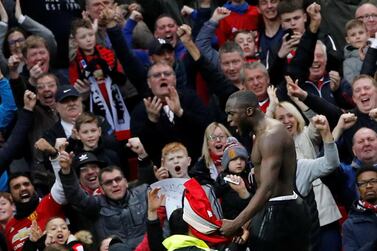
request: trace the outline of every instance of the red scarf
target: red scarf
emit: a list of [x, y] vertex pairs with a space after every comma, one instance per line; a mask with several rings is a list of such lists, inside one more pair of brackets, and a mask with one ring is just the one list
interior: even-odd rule
[[375, 213], [377, 213], [377, 205], [374, 205], [366, 201], [359, 200], [359, 204], [366, 209], [373, 211]]
[[221, 165], [221, 160], [222, 156], [217, 155], [211, 152], [210, 153], [210, 158], [211, 158], [213, 162], [216, 167], [220, 167]]

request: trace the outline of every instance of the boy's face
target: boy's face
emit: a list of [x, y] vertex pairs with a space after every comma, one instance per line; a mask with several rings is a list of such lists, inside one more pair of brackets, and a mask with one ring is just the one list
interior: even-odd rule
[[305, 22], [307, 21], [307, 17], [303, 10], [294, 10], [296, 11], [281, 14], [281, 24], [284, 29], [291, 29], [295, 32], [300, 32], [298, 33], [303, 34], [305, 31]]
[[242, 172], [245, 168], [246, 164], [246, 162], [243, 158], [239, 157], [238, 158], [231, 160], [228, 165], [229, 170], [231, 173], [238, 174]]
[[46, 230], [47, 234], [52, 236], [52, 240], [56, 243], [61, 244], [59, 245], [64, 245], [68, 239], [70, 232], [68, 228], [67, 224], [63, 219], [59, 218], [56, 218], [49, 221], [46, 226]]
[[85, 123], [81, 125], [79, 130], [78, 131], [78, 136], [79, 140], [83, 143], [85, 151], [86, 150], [92, 150], [96, 148], [97, 148], [99, 139], [101, 135], [101, 128], [99, 128], [95, 122], [91, 123]]
[[94, 30], [82, 27], [81, 27], [77, 29], [75, 36], [75, 40], [79, 48], [80, 48], [85, 51], [92, 51], [94, 48], [96, 43], [96, 39]]
[[358, 49], [366, 46], [369, 36], [365, 28], [361, 26], [357, 26], [352, 28], [347, 31], [346, 41], [354, 47]]
[[255, 43], [253, 37], [249, 32], [249, 34], [245, 33], [239, 33], [234, 39], [235, 42], [240, 46], [244, 53], [245, 58], [246, 57], [253, 56], [255, 55]]
[[189, 166], [191, 162], [191, 158], [187, 156], [187, 154], [182, 150], [177, 150], [179, 151], [172, 152], [167, 154], [162, 160], [163, 166], [168, 169], [169, 172], [172, 178], [184, 178], [188, 177], [187, 171]]

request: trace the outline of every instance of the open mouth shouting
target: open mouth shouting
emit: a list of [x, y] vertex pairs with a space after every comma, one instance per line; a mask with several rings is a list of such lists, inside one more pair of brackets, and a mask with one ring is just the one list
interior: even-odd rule
[[55, 242], [59, 244], [64, 244], [65, 242], [65, 237], [63, 233], [58, 233], [55, 238]]
[[20, 194], [20, 199], [21, 203], [25, 203], [30, 201], [31, 197], [31, 194], [27, 191], [22, 191]]

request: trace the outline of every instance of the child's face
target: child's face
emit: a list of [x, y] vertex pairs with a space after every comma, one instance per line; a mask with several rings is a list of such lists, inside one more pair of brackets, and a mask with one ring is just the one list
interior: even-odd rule
[[234, 40], [240, 46], [244, 53], [245, 58], [246, 57], [255, 55], [255, 42], [251, 34], [242, 33], [238, 33]]
[[365, 28], [361, 26], [357, 26], [348, 30], [347, 33], [346, 41], [354, 47], [359, 49], [365, 47], [367, 43], [369, 37], [367, 32]]
[[183, 150], [179, 150], [179, 151], [169, 153], [164, 157], [162, 162], [164, 167], [167, 168], [172, 178], [184, 178], [188, 177], [187, 171], [189, 166], [191, 162], [191, 158], [187, 156], [187, 155]]
[[64, 245], [68, 239], [70, 232], [66, 223], [63, 219], [59, 218], [56, 218], [49, 221], [46, 226], [46, 233], [51, 236], [54, 243], [58, 243], [59, 244]]
[[14, 209], [14, 205], [6, 198], [4, 197], [0, 197], [0, 222], [6, 222], [12, 217]]
[[229, 170], [231, 173], [238, 174], [242, 172], [245, 168], [246, 166], [246, 162], [243, 158], [239, 157], [238, 158], [231, 160], [228, 165]]
[[78, 47], [85, 51], [90, 51], [94, 49], [96, 43], [96, 39], [94, 30], [82, 27], [81, 27], [77, 29], [75, 36], [75, 40], [77, 43]]
[[83, 123], [78, 131], [78, 136], [79, 140], [83, 143], [85, 151], [86, 150], [92, 150], [96, 148], [97, 148], [99, 139], [101, 134], [101, 130], [95, 122], [91, 123]]

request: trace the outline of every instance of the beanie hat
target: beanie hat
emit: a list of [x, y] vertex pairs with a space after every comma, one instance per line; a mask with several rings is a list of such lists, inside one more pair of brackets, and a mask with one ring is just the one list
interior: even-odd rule
[[228, 137], [227, 140], [224, 150], [224, 153], [222, 157], [221, 163], [223, 168], [226, 169], [228, 168], [228, 165], [230, 161], [240, 157], [246, 160], [248, 159], [249, 155], [245, 147], [240, 144], [238, 140], [234, 137]]

